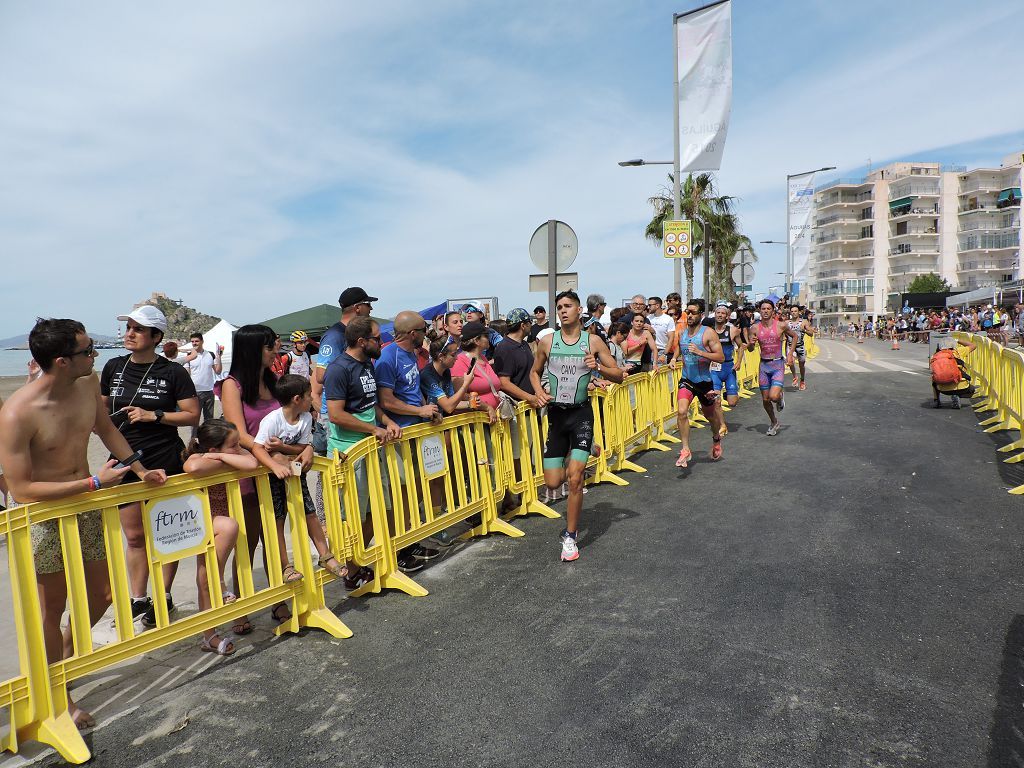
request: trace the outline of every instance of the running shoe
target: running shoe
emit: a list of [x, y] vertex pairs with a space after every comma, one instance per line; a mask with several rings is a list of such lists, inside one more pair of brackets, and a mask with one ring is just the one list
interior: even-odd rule
[[567, 531], [563, 531], [561, 538], [561, 545], [562, 545], [560, 558], [562, 562], [568, 562], [575, 561], [579, 556], [579, 552], [576, 537], [570, 535]]
[[[141, 622], [144, 627], [153, 628], [157, 627], [157, 622], [155, 612], [155, 607], [151, 599], [147, 598], [148, 606], [142, 614]], [[167, 606], [167, 610], [169, 618], [174, 616], [176, 612], [176, 607], [173, 602], [171, 595], [165, 592]]]
[[154, 611], [151, 598], [147, 596], [142, 598], [132, 598], [131, 603], [132, 621], [138, 620], [146, 614]]
[[403, 573], [412, 573], [424, 569], [424, 561], [410, 555], [400, 555], [397, 559], [398, 568]]
[[356, 569], [354, 575], [344, 577], [344, 585], [347, 590], [354, 590], [373, 581], [374, 573], [372, 569], [364, 566]]
[[784, 398], [784, 392], [783, 392], [781, 393], [780, 394], [780, 399], [777, 407], [780, 412], [784, 410], [785, 405]]
[[688, 461], [692, 458], [692, 454], [689, 448], [685, 448], [680, 450], [679, 456], [675, 463], [675, 467], [686, 468], [688, 465]]
[[712, 449], [710, 453], [710, 459], [713, 461], [719, 461], [722, 457], [723, 451], [721, 441], [713, 441], [713, 445]]
[[436, 542], [439, 546], [446, 547], [450, 547], [457, 543], [458, 538], [450, 533], [446, 530], [443, 530], [431, 537], [431, 541]]
[[806, 383], [802, 380], [799, 385], [799, 390], [801, 391], [805, 391], [806, 389]]
[[425, 547], [421, 544], [417, 543], [408, 548], [407, 552], [414, 557], [425, 560], [429, 560], [437, 557], [441, 554], [438, 550]]
[[773, 436], [777, 435], [780, 427], [780, 423], [776, 422], [769, 427], [766, 433], [767, 436]]

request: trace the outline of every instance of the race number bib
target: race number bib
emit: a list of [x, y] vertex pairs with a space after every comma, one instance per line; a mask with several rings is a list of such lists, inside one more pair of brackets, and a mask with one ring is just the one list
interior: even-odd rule
[[584, 357], [559, 357], [552, 360], [551, 369], [557, 378], [557, 389], [555, 403], [572, 405], [576, 403], [576, 394], [579, 383], [584, 376], [591, 371], [586, 365]]
[[710, 362], [710, 371], [722, 371], [722, 363], [714, 361]]

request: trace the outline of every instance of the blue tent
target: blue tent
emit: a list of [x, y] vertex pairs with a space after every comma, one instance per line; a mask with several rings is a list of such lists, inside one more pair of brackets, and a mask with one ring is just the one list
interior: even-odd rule
[[[428, 307], [418, 312], [428, 324], [432, 323], [434, 317], [447, 311], [447, 300], [442, 303]], [[390, 322], [380, 326], [382, 341], [386, 343], [394, 340], [394, 323]]]
[[765, 299], [766, 299], [773, 302], [773, 304], [777, 304], [779, 302], [780, 298], [780, 297], [773, 293], [765, 297]]

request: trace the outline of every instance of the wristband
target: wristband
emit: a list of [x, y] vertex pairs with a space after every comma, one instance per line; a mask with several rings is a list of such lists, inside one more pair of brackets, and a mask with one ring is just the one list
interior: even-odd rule
[[94, 475], [89, 478], [90, 484], [90, 490], [94, 491], [98, 490], [102, 487], [100, 479], [97, 475]]

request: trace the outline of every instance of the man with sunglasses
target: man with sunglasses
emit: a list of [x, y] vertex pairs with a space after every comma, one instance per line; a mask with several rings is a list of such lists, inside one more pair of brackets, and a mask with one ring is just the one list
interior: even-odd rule
[[715, 391], [711, 370], [711, 363], [724, 363], [725, 357], [717, 332], [703, 324], [703, 304], [691, 299], [685, 308], [685, 324], [680, 333], [678, 342], [681, 359], [684, 365], [677, 396], [677, 427], [682, 446], [675, 466], [685, 469], [692, 455], [689, 445], [689, 409], [692, 401], [696, 396], [705, 416], [712, 425], [712, 449], [710, 455], [712, 462], [722, 458], [721, 431], [721, 412], [718, 406], [720, 393]]
[[[74, 319], [39, 320], [28, 337], [32, 354], [43, 374], [14, 393], [0, 411], [0, 462], [4, 467], [12, 496], [18, 504], [54, 500], [118, 484], [130, 470], [148, 483], [161, 484], [167, 479], [164, 470], [150, 470], [139, 460], [129, 467], [115, 468], [117, 460], [132, 456], [133, 450], [109, 417], [94, 370], [95, 351], [83, 325]], [[61, 620], [66, 605], [67, 589], [58, 520], [32, 526], [31, 534], [47, 659], [51, 664], [71, 654], [72, 645], [69, 630], [62, 637]], [[79, 530], [91, 625], [98, 621], [110, 603], [110, 589], [100, 511], [79, 514]], [[93, 475], [89, 468], [88, 449], [91, 432], [95, 432], [114, 457]], [[80, 729], [94, 725], [91, 716], [69, 701], [71, 717]]]

